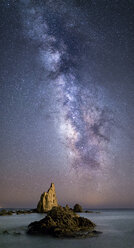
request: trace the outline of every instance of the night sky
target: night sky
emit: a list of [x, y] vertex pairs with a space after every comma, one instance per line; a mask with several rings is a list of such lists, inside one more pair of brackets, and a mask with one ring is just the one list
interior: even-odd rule
[[0, 0], [0, 87], [1, 91], [0, 106], [0, 207], [36, 207], [41, 193], [49, 188], [51, 182], [55, 183], [56, 191], [59, 204], [67, 204], [71, 206], [78, 201], [84, 207], [96, 208], [103, 207], [134, 207], [134, 69], [134, 0], [27, 0]]

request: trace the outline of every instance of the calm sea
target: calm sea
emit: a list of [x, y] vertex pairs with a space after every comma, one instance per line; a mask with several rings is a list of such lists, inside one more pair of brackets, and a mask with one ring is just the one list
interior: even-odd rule
[[[14, 215], [12, 216], [0, 216], [0, 248], [134, 248], [134, 210], [101, 210], [101, 213], [97, 213], [89, 214], [83, 213], [80, 215], [90, 219], [98, 225], [96, 229], [104, 232], [99, 237], [87, 239], [61, 239], [61, 240], [50, 237], [34, 236], [30, 236], [26, 234], [27, 227], [32, 221], [39, 220], [45, 216], [41, 214]], [[3, 234], [3, 230], [7, 230], [9, 234]]]

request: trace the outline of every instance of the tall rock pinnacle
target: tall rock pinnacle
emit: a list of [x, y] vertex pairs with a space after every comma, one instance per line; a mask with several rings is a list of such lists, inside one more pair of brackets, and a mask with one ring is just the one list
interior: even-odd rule
[[58, 206], [58, 202], [57, 201], [55, 187], [54, 183], [51, 183], [51, 185], [47, 192], [44, 192], [41, 196], [37, 206], [37, 211], [40, 213], [46, 212], [52, 209], [52, 207], [57, 206]]

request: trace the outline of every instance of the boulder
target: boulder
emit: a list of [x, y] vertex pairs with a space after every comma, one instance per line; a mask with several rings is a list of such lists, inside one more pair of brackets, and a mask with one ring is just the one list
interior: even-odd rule
[[58, 207], [54, 207], [48, 212], [46, 217], [39, 221], [36, 221], [32, 223], [28, 226], [28, 234], [33, 234], [40, 235], [38, 234], [47, 235], [51, 235], [55, 237], [62, 238], [66, 237], [71, 238], [79, 238], [92, 237], [98, 235], [98, 232], [94, 230], [95, 226], [95, 224], [88, 219], [83, 217], [79, 216], [67, 207], [63, 207], [59, 206]]
[[73, 210], [75, 212], [82, 212], [82, 208], [79, 204], [75, 204]]
[[57, 207], [58, 205], [56, 194], [55, 190], [55, 186], [54, 183], [51, 183], [51, 185], [47, 192], [44, 192], [41, 196], [37, 206], [37, 212], [39, 213], [43, 213], [48, 211], [52, 209], [52, 207]]

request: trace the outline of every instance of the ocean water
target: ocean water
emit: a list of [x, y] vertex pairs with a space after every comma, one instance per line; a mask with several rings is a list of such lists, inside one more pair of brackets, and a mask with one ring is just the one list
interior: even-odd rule
[[[22, 215], [4, 216], [0, 216], [0, 248], [134, 248], [134, 210], [101, 210], [101, 213], [81, 213], [80, 215], [84, 217], [88, 218], [92, 221], [97, 224], [96, 230], [102, 231], [103, 233], [97, 237], [84, 239], [58, 239], [50, 237], [34, 236], [30, 236], [26, 234], [27, 226], [33, 221], [42, 219], [46, 214], [35, 214], [37, 213]], [[3, 230], [7, 230], [9, 234], [3, 234]]]

